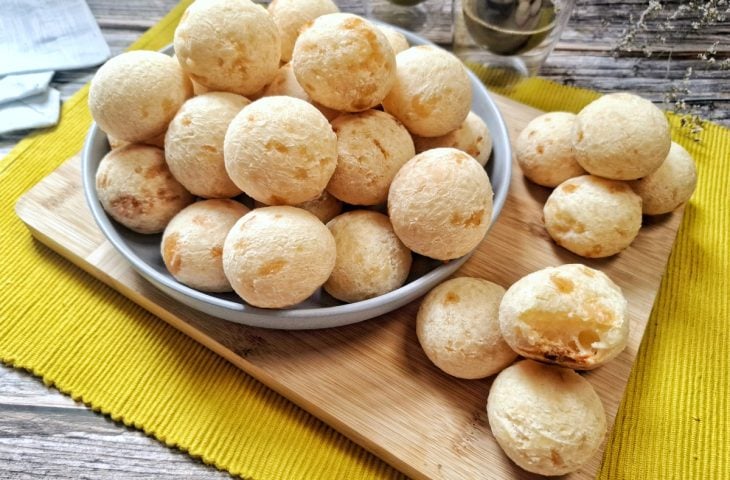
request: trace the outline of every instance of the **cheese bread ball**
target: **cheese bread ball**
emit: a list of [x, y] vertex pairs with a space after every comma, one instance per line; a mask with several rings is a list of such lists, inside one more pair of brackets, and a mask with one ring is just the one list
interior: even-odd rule
[[245, 107], [232, 121], [225, 136], [224, 147], [225, 167], [232, 181], [247, 194], [256, 200], [269, 205], [293, 205], [314, 199], [322, 193], [335, 169], [337, 161], [337, 139], [327, 119], [311, 104], [293, 97], [274, 96], [262, 98]]
[[242, 192], [230, 179], [225, 169], [223, 150], [224, 138], [230, 122], [249, 102], [246, 98], [236, 94], [221, 92], [211, 92], [190, 99], [181, 108], [170, 124], [165, 141], [165, 155], [168, 166], [175, 177], [185, 188], [195, 195], [206, 198], [226, 198], [238, 195]]
[[298, 207], [308, 211], [313, 214], [325, 224], [341, 213], [344, 204], [325, 190], [321, 195], [312, 200], [295, 205]]
[[629, 330], [627, 303], [620, 288], [604, 273], [579, 264], [568, 264], [557, 267], [550, 267], [527, 275], [511, 286], [503, 298], [499, 312], [501, 331], [508, 344], [518, 353], [526, 357], [580, 370], [594, 369], [615, 357], [626, 347]]
[[368, 110], [360, 113], [343, 114], [332, 122], [332, 126], [337, 136], [337, 145], [338, 155], [337, 166], [327, 188], [330, 193], [344, 202], [355, 205], [376, 205], [386, 201], [390, 184], [400, 168], [415, 155], [413, 140], [404, 126], [392, 116], [379, 110]]
[[161, 254], [166, 267], [176, 280], [188, 286], [199, 290], [211, 292], [225, 292], [233, 290], [224, 273], [222, 262], [223, 243], [230, 229], [249, 209], [241, 203], [228, 199], [212, 199], [193, 203], [178, 213], [169, 223], [165, 229], [161, 244]]
[[195, 96], [204, 94], [210, 92], [211, 90], [207, 87], [193, 80], [191, 80], [193, 87], [194, 94]]
[[114, 220], [137, 232], [147, 234], [162, 232], [170, 220], [181, 210], [193, 201], [193, 197], [171, 174], [165, 162], [163, 150], [150, 146], [135, 144], [130, 144], [110, 151], [101, 161], [96, 172], [96, 187], [98, 198], [104, 209]]
[[355, 210], [340, 215], [331, 220], [327, 225], [335, 240], [336, 246], [336, 262], [331, 275], [324, 285], [324, 289], [332, 296], [345, 302], [356, 302], [385, 294], [402, 286], [408, 277], [412, 261], [411, 253], [396, 236], [387, 216], [377, 212], [366, 210]]
[[141, 143], [147, 145], [153, 146], [164, 149], [165, 143], [166, 131], [156, 136], [142, 141]]
[[474, 157], [482, 166], [486, 165], [491, 153], [492, 147], [492, 140], [486, 125], [484, 121], [475, 113], [470, 111], [467, 117], [457, 129], [442, 136], [436, 137], [425, 137], [413, 136], [417, 154], [430, 149], [444, 147], [452, 147], [463, 151]]
[[266, 86], [263, 92], [263, 96], [291, 96], [311, 103], [311, 99], [306, 93], [298, 82], [293, 72], [291, 63], [286, 63], [280, 67], [271, 83]]
[[426, 151], [417, 155], [402, 167], [391, 184], [388, 199], [388, 210], [395, 232], [408, 248], [419, 254], [443, 261], [460, 257], [472, 251], [482, 241], [489, 227], [492, 213], [492, 188], [485, 170], [474, 158], [464, 152], [451, 148], [440, 148]]
[[576, 160], [572, 144], [572, 138], [576, 115], [565, 112], [551, 112], [539, 116], [531, 121], [527, 125], [518, 136], [514, 146], [516, 159], [524, 175], [533, 182], [546, 187], [554, 187], [566, 180], [586, 173]]
[[144, 141], [164, 133], [169, 123], [185, 100], [193, 95], [192, 84], [175, 60], [164, 54], [157, 52], [137, 50], [123, 53], [107, 61], [97, 72], [91, 82], [88, 101], [91, 113], [95, 121], [103, 131], [118, 140], [132, 143]]
[[312, 214], [302, 209], [288, 206], [276, 206], [256, 209], [242, 217], [232, 228], [225, 241], [223, 249], [223, 266], [225, 274], [235, 291], [250, 305], [265, 308], [282, 308], [297, 304], [309, 297], [328, 279], [334, 267], [336, 258], [335, 241], [327, 227]]
[[523, 360], [503, 370], [496, 378], [491, 387], [487, 403], [487, 410], [490, 427], [495, 438], [508, 457], [520, 467], [530, 472], [549, 476], [562, 475], [578, 470], [596, 454], [605, 436], [607, 428], [606, 416], [601, 400], [588, 380], [569, 369]]
[[388, 26], [382, 25], [378, 27], [385, 36], [391, 46], [391, 47], [396, 55], [401, 52], [409, 48], [410, 46], [405, 36], [393, 28]]
[[120, 148], [129, 144], [129, 142], [126, 142], [115, 137], [107, 134], [107, 138], [110, 148], [111, 149], [115, 149]]
[[[308, 211], [317, 217], [325, 224], [341, 213], [344, 204], [325, 190], [321, 195], [312, 200], [294, 205], [294, 207], [301, 208]], [[258, 201], [254, 201], [255, 208], [261, 208], [270, 206]]]
[[384, 34], [376, 27], [366, 20], [353, 14], [335, 13], [318, 17], [309, 27], [302, 31], [295, 44], [292, 59], [293, 70], [302, 87], [313, 100], [331, 109], [350, 112], [362, 111], [379, 105], [394, 83], [396, 66], [394, 53]]
[[447, 281], [433, 289], [424, 299], [418, 312], [416, 329], [419, 341], [429, 359], [444, 372], [456, 377], [468, 379], [483, 378], [497, 373], [514, 361], [517, 355], [507, 344], [500, 333], [498, 312], [501, 299], [505, 291], [501, 286], [479, 278], [459, 277]]
[[658, 170], [641, 179], [630, 182], [632, 188], [642, 199], [642, 212], [647, 215], [657, 215], [671, 212], [683, 203], [689, 200], [696, 186], [697, 176], [695, 165], [691, 155], [680, 145], [672, 142], [669, 154]]
[[384, 110], [396, 117], [415, 135], [426, 137], [435, 137], [444, 135], [458, 128], [466, 118], [470, 110], [472, 98], [471, 82], [461, 61], [453, 55], [437, 47], [428, 45], [412, 47], [398, 54], [396, 58], [397, 70], [395, 84], [383, 101]]
[[290, 62], [295, 42], [301, 30], [306, 24], [323, 15], [339, 12], [338, 7], [330, 0], [273, 0], [268, 7], [268, 11], [274, 21], [279, 29], [281, 36], [281, 62]]
[[265, 8], [248, 0], [197, 0], [187, 8], [174, 34], [174, 47], [179, 63], [192, 80], [211, 90], [224, 91], [247, 95], [256, 93], [272, 80], [279, 67], [281, 44], [279, 30]]
[[573, 142], [576, 159], [585, 170], [594, 175], [617, 180], [632, 180], [646, 176], [658, 169], [669, 152], [671, 143], [669, 124], [663, 112], [650, 101], [629, 93], [614, 93], [602, 97], [586, 106], [577, 116], [573, 132]]
[[291, 96], [311, 103], [330, 121], [340, 115], [339, 111], [328, 108], [313, 101], [298, 82], [293, 72], [291, 62], [281, 66], [273, 80], [264, 90], [261, 96]]
[[[207, 93], [211, 90], [192, 79], [190, 79], [193, 89], [193, 95], [195, 96]], [[179, 65], [179, 61], [177, 55], [173, 53], [172, 57]], [[163, 148], [162, 146], [159, 148]], [[164, 144], [164, 137], [163, 142]], [[187, 77], [187, 72], [186, 75]]]
[[[166, 131], [161, 134], [146, 140], [141, 141], [140, 143], [146, 145], [155, 146], [159, 148], [164, 148], [164, 142]], [[129, 144], [130, 143], [119, 139], [111, 135], [107, 134], [107, 139], [111, 149], [119, 148]]]
[[543, 213], [546, 229], [556, 243], [576, 254], [590, 258], [599, 258], [614, 255], [629, 246], [637, 236], [642, 223], [642, 205], [641, 198], [633, 192], [627, 183], [605, 179], [591, 175], [584, 175], [566, 180], [553, 191], [545, 203]]

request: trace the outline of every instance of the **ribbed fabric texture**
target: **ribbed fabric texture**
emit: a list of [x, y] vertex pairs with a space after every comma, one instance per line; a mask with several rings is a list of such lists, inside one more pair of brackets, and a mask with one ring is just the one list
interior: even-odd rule
[[[80, 149], [90, 122], [86, 87], [64, 104], [60, 126], [31, 136], [19, 144], [0, 164], [0, 359], [6, 364], [28, 370], [65, 393], [116, 420], [135, 427], [235, 475], [256, 479], [367, 478], [396, 478], [399, 473], [235, 367], [91, 277], [31, 238], [12, 210], [17, 198]], [[730, 478], [730, 425], [728, 416], [730, 350], [728, 281], [730, 232], [730, 203], [728, 199], [730, 130], [709, 124], [697, 143], [680, 134], [674, 137], [692, 153], [699, 167], [699, 187], [689, 205], [612, 434], [607, 444], [600, 477], [625, 479], [666, 478], [689, 479]], [[533, 79], [499, 92], [542, 109], [576, 111], [598, 94]], [[174, 28], [188, 2], [183, 2], [136, 43], [133, 48], [159, 49], [171, 41]]]
[[[606, 447], [599, 479], [730, 479], [730, 130], [708, 122], [698, 141], [685, 129], [680, 128], [680, 117], [669, 115], [674, 140], [686, 148], [695, 160], [698, 170], [698, 187], [691, 200], [686, 206], [682, 223], [617, 416], [615, 425]], [[534, 77], [511, 86], [493, 89], [516, 100], [546, 111], [562, 110], [576, 113], [585, 105], [600, 95], [595, 92], [560, 85]], [[489, 72], [477, 66], [470, 65], [477, 75], [490, 84], [494, 81]]]

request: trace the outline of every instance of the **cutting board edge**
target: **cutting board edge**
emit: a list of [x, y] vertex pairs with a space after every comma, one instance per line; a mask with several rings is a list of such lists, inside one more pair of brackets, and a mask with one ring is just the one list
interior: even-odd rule
[[[318, 407], [316, 402], [295, 390], [296, 384], [288, 387], [285, 382], [277, 382], [275, 377], [263, 367], [256, 366], [255, 359], [247, 360], [245, 355], [237, 353], [236, 348], [225, 347], [225, 338], [206, 334], [206, 328], [200, 330], [188, 322], [187, 313], [157, 298], [163, 295], [136, 273], [137, 279], [130, 281], [132, 273], [130, 267], [125, 280], [117, 280], [111, 272], [115, 272], [118, 266], [103, 265], [99, 260], [111, 247], [100, 234], [93, 234], [91, 228], [98, 230], [92, 219], [80, 226], [69, 225], [62, 214], [58, 223], [50, 222], [46, 225], [44, 214], [53, 218], [64, 205], [62, 197], [49, 195], [43, 188], [53, 191], [58, 182], [76, 181], [79, 156], [75, 155], [60, 165], [19, 198], [15, 207], [17, 216], [27, 225], [33, 237], [80, 268], [163, 320], [174, 328], [193, 339], [332, 427], [353, 441], [407, 475], [417, 478], [441, 477], [440, 464], [409, 455], [400, 448], [389, 450], [387, 444], [378, 444], [377, 437], [369, 438], [367, 429], [359, 433], [356, 423], [349, 426], [344, 415], [341, 420], [335, 410], [327, 414], [326, 406]], [[676, 218], [672, 219], [671, 238], [667, 235], [664, 240], [668, 243], [669, 253], [661, 258], [661, 272], [656, 269], [652, 272], [651, 305], [642, 323], [640, 343], [655, 303], [684, 212], [684, 206], [681, 211], [675, 211]], [[512, 119], [517, 125], [525, 121], [526, 113], [532, 114], [540, 111], [505, 98], [498, 96], [497, 101], [508, 119]], [[597, 457], [597, 463], [591, 460], [591, 467], [582, 468], [568, 477], [572, 479], [587, 479], [596, 475], [606, 452], [604, 442]], [[629, 374], [620, 379], [622, 396], [625, 391]], [[628, 368], [632, 367], [638, 354], [638, 343]], [[525, 472], [516, 472], [517, 477], [534, 478]], [[615, 424], [615, 415], [611, 415], [609, 435]], [[60, 238], [54, 238], [43, 232], [56, 233]], [[485, 464], [482, 472], [493, 471]], [[508, 461], [509, 470], [518, 468]], [[48, 179], [54, 175], [61, 175], [61, 179], [57, 178]], [[512, 175], [519, 175], [519, 170], [515, 169]], [[511, 110], [512, 105], [523, 110]], [[620, 404], [622, 398], [612, 399]], [[157, 292], [150, 297], [148, 292]], [[458, 475], [458, 470], [449, 473]], [[72, 227], [67, 232], [64, 227]], [[72, 164], [75, 158], [78, 164]], [[656, 273], [661, 273], [657, 280]]]
[[[314, 403], [278, 382], [272, 377], [211, 337], [197, 330], [159, 305], [134, 291], [97, 268], [91, 263], [42, 232], [34, 224], [34, 220], [25, 215], [28, 207], [27, 197], [33, 188], [17, 200], [15, 212], [17, 216], [26, 226], [34, 238], [82, 270], [154, 315], [160, 318], [174, 328], [228, 361], [246, 374], [251, 376], [320, 420], [352, 441], [408, 476], [417, 479], [428, 479], [429, 477], [389, 451], [370, 441], [356, 430], [341, 422], [338, 418], [318, 409]], [[63, 163], [73, 161], [75, 156]]]

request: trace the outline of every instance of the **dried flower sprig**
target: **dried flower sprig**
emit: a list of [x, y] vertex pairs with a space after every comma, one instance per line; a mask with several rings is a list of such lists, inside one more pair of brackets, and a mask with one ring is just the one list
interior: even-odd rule
[[[666, 54], [667, 35], [663, 34], [651, 36], [652, 31], [665, 32], [675, 30], [675, 22], [681, 20], [689, 21], [693, 31], [722, 22], [730, 18], [730, 0], [690, 0], [677, 5], [664, 4], [661, 0], [650, 0], [636, 21], [630, 15], [629, 26], [624, 32], [612, 51], [614, 57], [641, 50], [646, 58], [655, 54], [655, 48], [659, 47]], [[697, 140], [703, 129], [703, 121], [700, 115], [702, 107], [690, 103], [687, 99], [690, 95], [689, 83], [694, 72], [694, 68], [688, 68], [682, 80], [672, 82], [670, 89], [665, 95], [665, 103], [669, 104], [674, 112], [680, 115], [682, 128], [692, 135]], [[717, 58], [719, 42], [715, 42], [703, 52], [698, 54], [698, 65], [707, 68], [730, 69], [730, 57], [719, 61]], [[672, 51], [669, 49], [667, 62], [671, 62]], [[667, 78], [671, 69], [667, 68]]]
[[[663, 9], [661, 2], [658, 0], [650, 0], [648, 5], [645, 10], [641, 12], [638, 21], [634, 22], [633, 15], [630, 15], [629, 21], [630, 25], [623, 33], [617, 45], [613, 48], [612, 52], [614, 56], [619, 56], [621, 52], [632, 52], [636, 48], [635, 41], [638, 33], [647, 30], [646, 20], [651, 17], [657, 12]], [[640, 48], [644, 51], [648, 45], [643, 45]], [[647, 56], [651, 56], [650, 52]]]
[[699, 1], [691, 0], [677, 6], [676, 10], [671, 14], [665, 23], [665, 26], [670, 25], [670, 21], [682, 18], [692, 18], [691, 26], [695, 31], [705, 26], [712, 25], [725, 21], [730, 12], [730, 7], [727, 0], [713, 0]]
[[671, 105], [673, 112], [680, 116], [680, 128], [685, 131], [696, 141], [700, 141], [700, 135], [704, 129], [704, 121], [700, 115], [700, 110], [699, 106], [688, 104], [685, 98], [690, 93], [689, 82], [693, 74], [693, 67], [688, 67], [680, 84], [673, 83], [669, 91], [665, 93], [664, 100], [665, 103]]

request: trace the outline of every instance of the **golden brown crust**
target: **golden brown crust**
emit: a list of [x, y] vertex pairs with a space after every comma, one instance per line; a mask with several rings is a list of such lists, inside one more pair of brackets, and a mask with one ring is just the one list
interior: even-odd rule
[[578, 264], [569, 264], [537, 271], [519, 280], [507, 291], [500, 307], [500, 327], [505, 339], [515, 351], [526, 357], [576, 369], [585, 370], [600, 366], [616, 356], [624, 349], [628, 338], [629, 324], [626, 301], [620, 289], [603, 273]]

